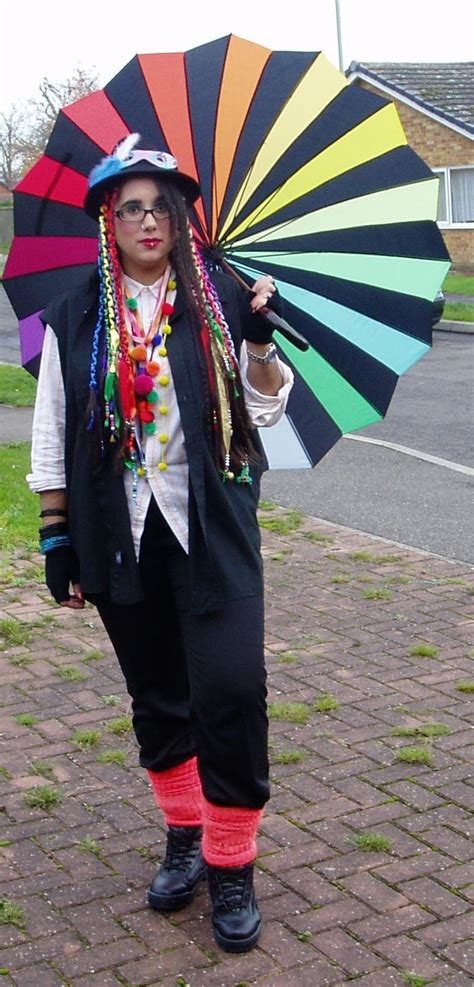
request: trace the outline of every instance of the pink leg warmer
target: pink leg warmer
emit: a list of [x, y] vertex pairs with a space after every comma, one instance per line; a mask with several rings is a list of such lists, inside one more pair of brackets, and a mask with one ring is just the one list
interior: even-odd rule
[[157, 804], [163, 813], [168, 826], [198, 826], [202, 824], [202, 793], [201, 784], [197, 768], [197, 761], [196, 756], [175, 767], [161, 772], [148, 771]]
[[239, 867], [253, 862], [257, 854], [256, 837], [257, 831], [263, 811], [236, 807], [223, 807], [212, 804], [203, 797], [203, 831], [202, 850], [205, 861], [211, 866], [224, 867]]

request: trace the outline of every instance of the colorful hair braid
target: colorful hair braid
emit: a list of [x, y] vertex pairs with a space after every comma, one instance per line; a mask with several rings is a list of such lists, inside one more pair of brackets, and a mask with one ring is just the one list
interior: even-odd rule
[[[199, 326], [207, 376], [211, 434], [214, 438], [216, 465], [220, 468], [223, 479], [233, 479], [231, 464], [243, 467], [240, 480], [248, 483], [248, 459], [256, 457], [243, 397], [238, 362], [231, 333], [218, 296], [197, 246], [182, 197], [170, 182], [160, 181], [160, 189], [170, 208], [172, 228], [177, 238], [172, 254], [174, 264]], [[118, 196], [117, 190], [107, 195], [101, 207], [99, 219], [99, 313], [93, 337], [90, 370], [90, 400], [88, 410], [87, 428], [102, 438], [102, 425], [99, 412], [101, 391], [103, 395], [103, 423], [106, 437], [111, 443], [120, 440], [120, 450], [125, 460], [134, 459], [134, 423], [137, 412], [134, 385], [133, 363], [129, 355], [128, 331], [123, 307], [121, 270], [115, 234], [114, 206]], [[99, 371], [100, 339], [104, 339], [103, 366]]]

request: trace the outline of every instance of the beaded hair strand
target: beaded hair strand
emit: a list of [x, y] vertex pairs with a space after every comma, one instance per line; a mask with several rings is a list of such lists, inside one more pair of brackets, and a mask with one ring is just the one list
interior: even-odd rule
[[[224, 480], [234, 476], [231, 468], [244, 466], [258, 455], [253, 444], [250, 424], [244, 403], [238, 363], [231, 333], [218, 296], [196, 243], [182, 196], [170, 181], [160, 180], [160, 189], [169, 206], [175, 242], [172, 252], [172, 260], [200, 332], [204, 361], [210, 430], [216, 463]], [[105, 450], [104, 439], [116, 444], [117, 453], [122, 453], [124, 459], [131, 459], [132, 436], [130, 424], [135, 420], [136, 408], [132, 362], [129, 355], [129, 340], [123, 305], [121, 268], [115, 234], [114, 208], [118, 194], [116, 190], [106, 195], [99, 214], [99, 311], [93, 337], [90, 370], [90, 396], [86, 424], [97, 440], [97, 447], [102, 456]]]

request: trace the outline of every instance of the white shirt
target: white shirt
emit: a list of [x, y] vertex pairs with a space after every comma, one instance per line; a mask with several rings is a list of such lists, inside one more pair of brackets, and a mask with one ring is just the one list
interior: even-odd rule
[[[176, 392], [168, 359], [160, 357], [161, 373], [169, 375], [169, 384], [166, 389], [166, 404], [169, 409], [161, 429], [158, 422], [157, 434], [144, 436], [143, 441], [147, 465], [147, 475], [138, 479], [138, 489], [136, 499], [132, 495], [133, 476], [130, 470], [124, 470], [124, 480], [135, 550], [138, 559], [140, 542], [151, 497], [154, 496], [161, 511], [184, 550], [188, 553], [188, 467], [183, 430], [181, 425]], [[32, 471], [26, 478], [33, 493], [66, 488], [64, 457], [65, 425], [65, 394], [56, 335], [48, 325], [45, 331], [32, 430]], [[291, 370], [285, 363], [278, 361], [284, 383], [276, 395], [266, 395], [259, 392], [249, 384], [247, 373], [248, 361], [245, 340], [241, 347], [240, 368], [246, 406], [253, 427], [268, 427], [276, 423], [284, 414], [294, 377]], [[124, 279], [129, 295], [137, 299], [142, 324], [146, 327], [150, 324], [161, 287], [161, 279], [149, 286], [145, 286], [124, 275]], [[169, 437], [166, 447], [167, 470], [162, 472], [157, 469], [162, 449], [157, 435], [165, 429]]]

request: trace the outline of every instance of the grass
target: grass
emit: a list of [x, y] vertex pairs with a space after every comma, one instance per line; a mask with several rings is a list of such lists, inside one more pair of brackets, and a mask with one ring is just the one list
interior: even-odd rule
[[62, 799], [60, 792], [56, 789], [49, 786], [40, 786], [25, 791], [25, 800], [30, 808], [39, 808], [47, 811], [51, 809], [55, 806], [61, 803]]
[[393, 736], [406, 737], [438, 737], [448, 735], [452, 732], [448, 725], [440, 723], [433, 722], [414, 726], [399, 727], [395, 727], [392, 733]]
[[124, 716], [108, 721], [106, 728], [107, 730], [117, 736], [121, 736], [127, 734], [132, 728], [132, 717], [128, 715], [124, 715]]
[[455, 302], [447, 301], [445, 304], [443, 314], [443, 320], [474, 322], [474, 305], [466, 302]]
[[30, 636], [30, 627], [26, 624], [21, 622], [14, 618], [0, 620], [0, 641], [5, 643], [7, 647], [14, 646], [20, 646], [28, 643]]
[[98, 842], [89, 836], [85, 836], [77, 845], [78, 850], [83, 853], [88, 853], [93, 855], [99, 859], [102, 857], [102, 851]]
[[333, 543], [335, 539], [333, 536], [325, 535], [318, 532], [311, 531], [309, 532], [304, 532], [303, 535], [304, 538], [309, 541], [319, 543]]
[[22, 368], [15, 367], [4, 364], [0, 364], [0, 404], [4, 404], [16, 407], [29, 407], [34, 405], [37, 385], [36, 380], [27, 371]]
[[277, 505], [274, 503], [269, 501], [261, 500], [258, 506], [259, 510], [266, 511], [271, 511], [275, 510]]
[[305, 930], [305, 931], [298, 933], [297, 934], [296, 938], [301, 942], [308, 942], [312, 939], [313, 933], [309, 930]]
[[104, 652], [98, 649], [94, 649], [82, 656], [82, 661], [86, 663], [103, 660], [104, 656]]
[[293, 510], [282, 515], [272, 518], [263, 518], [259, 517], [259, 526], [279, 534], [287, 535], [298, 529], [301, 525], [303, 521], [302, 515], [298, 512]]
[[454, 294], [470, 295], [474, 296], [474, 276], [455, 274], [457, 273], [450, 272], [446, 277], [442, 289], [445, 293]]
[[300, 763], [306, 755], [305, 752], [298, 750], [282, 750], [273, 756], [273, 762], [277, 764], [283, 764], [283, 765]]
[[120, 696], [115, 694], [111, 694], [107, 695], [103, 695], [100, 697], [101, 701], [104, 706], [117, 706], [121, 704], [122, 700]]
[[0, 924], [7, 925], [13, 925], [21, 928], [25, 928], [25, 917], [23, 908], [18, 904], [8, 899], [2, 899], [0, 902]]
[[372, 600], [386, 600], [391, 599], [392, 595], [390, 591], [381, 587], [365, 590], [363, 595], [365, 599]]
[[20, 714], [14, 717], [16, 723], [23, 726], [28, 727], [32, 726], [38, 722], [38, 717], [32, 714]]
[[22, 668], [26, 667], [33, 662], [33, 658], [27, 654], [21, 655], [15, 655], [9, 656], [9, 662], [17, 667]]
[[97, 759], [99, 763], [124, 765], [126, 760], [126, 755], [122, 750], [114, 749], [110, 749], [100, 753]]
[[0, 539], [3, 549], [10, 549], [16, 546], [24, 546], [31, 550], [37, 550], [38, 510], [38, 497], [30, 492], [25, 479], [26, 474], [30, 471], [30, 444], [25, 442], [4, 445], [0, 447]]
[[96, 746], [99, 743], [101, 735], [99, 731], [91, 729], [82, 728], [75, 731], [72, 737], [72, 741], [74, 744], [82, 749], [89, 749]]
[[383, 834], [374, 831], [372, 832], [365, 832], [359, 833], [354, 836], [352, 841], [354, 846], [358, 849], [364, 851], [373, 851], [377, 852], [390, 850], [393, 842]]
[[407, 985], [407, 987], [424, 987], [433, 981], [430, 979], [432, 978], [428, 979], [411, 971], [401, 971], [400, 973], [403, 983]]
[[67, 681], [74, 682], [84, 681], [86, 677], [82, 671], [76, 665], [65, 665], [55, 669], [55, 674]]
[[340, 705], [339, 701], [334, 697], [327, 693], [321, 693], [313, 705], [314, 710], [321, 713], [329, 712], [338, 709]]
[[425, 644], [420, 644], [411, 648], [409, 652], [411, 656], [432, 657], [436, 657], [438, 653], [438, 649], [436, 646], [432, 646]]
[[415, 764], [422, 764], [428, 766], [432, 764], [432, 756], [430, 751], [426, 747], [406, 746], [397, 751], [397, 761]]
[[350, 578], [346, 575], [341, 574], [336, 576], [331, 579], [331, 583], [336, 584], [343, 584], [348, 583], [350, 582]]
[[269, 717], [272, 719], [301, 724], [306, 724], [309, 720], [311, 712], [310, 707], [303, 703], [293, 702], [285, 702], [281, 703], [270, 704], [268, 711]]
[[281, 652], [277, 657], [278, 663], [289, 664], [294, 664], [298, 662], [298, 656], [290, 652]]
[[349, 556], [352, 560], [370, 563], [383, 564], [393, 564], [402, 561], [402, 556], [394, 554], [388, 554], [384, 556], [376, 555], [367, 551], [362, 550], [358, 551], [350, 552]]
[[458, 691], [469, 694], [474, 692], [474, 681], [463, 680], [456, 683], [455, 688]]
[[31, 766], [33, 772], [38, 775], [43, 777], [48, 780], [55, 781], [56, 779], [55, 773], [53, 767], [48, 762], [40, 760], [36, 760]]

